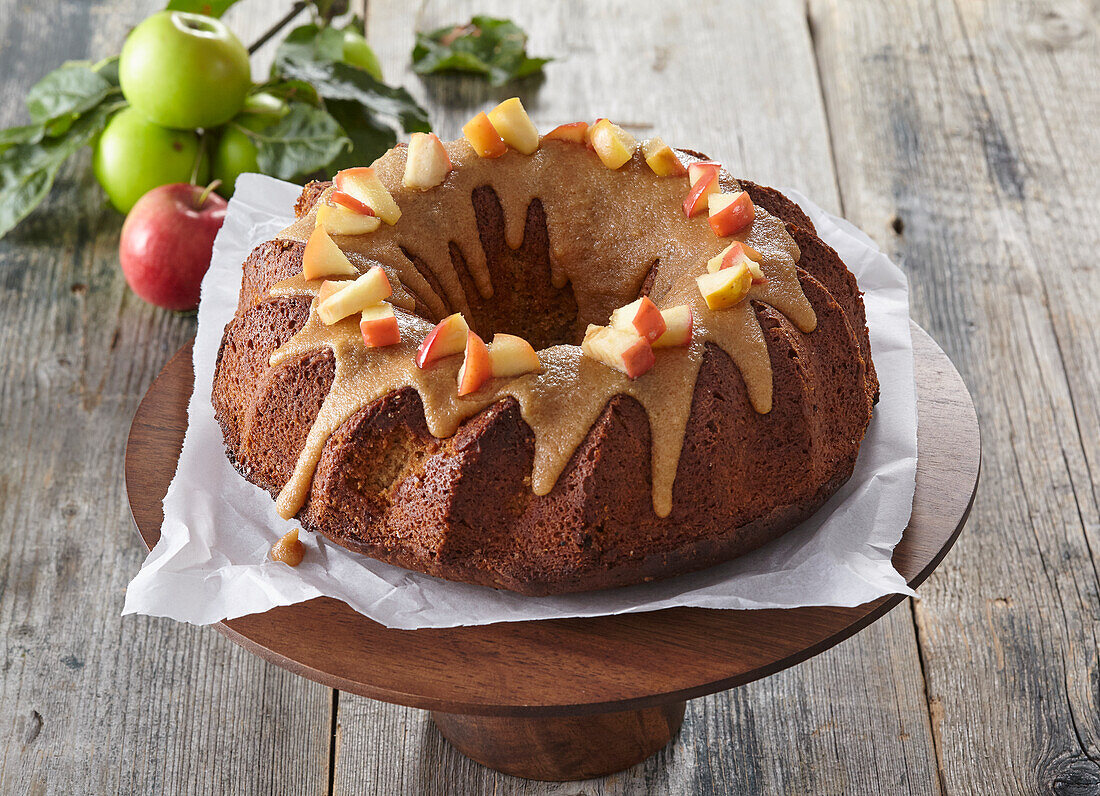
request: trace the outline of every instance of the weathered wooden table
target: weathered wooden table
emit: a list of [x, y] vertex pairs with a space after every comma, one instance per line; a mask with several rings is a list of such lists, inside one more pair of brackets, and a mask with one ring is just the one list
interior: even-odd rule
[[[154, 374], [194, 330], [194, 320], [154, 310], [129, 293], [116, 263], [120, 218], [106, 206], [83, 157], [66, 169], [51, 199], [0, 246], [0, 793], [650, 793], [1100, 793], [1100, 278], [1093, 251], [1100, 242], [1100, 22], [1095, 4], [1060, 2], [775, 2], [670, 3], [651, 0], [545, 3], [462, 2], [413, 4], [373, 1], [367, 28], [390, 80], [405, 83], [429, 107], [437, 131], [452, 138], [471, 113], [519, 90], [538, 125], [604, 114], [634, 130], [709, 152], [757, 182], [796, 187], [861, 226], [906, 269], [912, 284], [913, 315], [949, 353], [971, 388], [983, 427], [984, 479], [967, 531], [907, 611], [898, 609], [850, 641], [793, 669], [741, 688], [690, 702], [680, 742], [635, 769], [604, 780], [556, 785], [512, 779], [475, 765], [447, 746], [423, 712], [332, 691], [270, 666], [212, 632], [155, 619], [119, 617], [124, 587], [143, 559], [122, 488], [122, 452], [131, 415]], [[0, 125], [21, 123], [23, 93], [61, 60], [115, 53], [126, 31], [158, 3], [0, 2]], [[463, 79], [421, 80], [407, 70], [413, 30], [464, 19], [475, 11], [511, 16], [531, 33], [533, 52], [557, 56], [543, 80], [497, 90]], [[246, 42], [269, 26], [284, 7], [247, 0], [228, 19]]]

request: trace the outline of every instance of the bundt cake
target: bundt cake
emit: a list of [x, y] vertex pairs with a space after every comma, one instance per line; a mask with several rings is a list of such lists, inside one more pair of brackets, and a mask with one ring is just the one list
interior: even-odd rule
[[453, 143], [422, 133], [365, 167], [304, 188], [291, 227], [254, 250], [244, 263], [239, 305], [221, 340], [212, 397], [229, 456], [244, 477], [275, 495], [279, 513], [357, 553], [439, 577], [538, 595], [599, 589], [662, 578], [724, 562], [781, 535], [813, 512], [850, 477], [878, 393], [861, 295], [852, 275], [795, 204], [773, 189], [736, 179], [697, 152], [672, 149], [656, 138], [637, 145], [627, 132], [605, 120], [564, 125], [540, 137], [516, 99], [474, 119]]

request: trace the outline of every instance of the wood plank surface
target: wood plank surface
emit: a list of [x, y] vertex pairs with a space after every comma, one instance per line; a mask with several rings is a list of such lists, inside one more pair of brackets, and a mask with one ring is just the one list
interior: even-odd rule
[[[116, 261], [121, 217], [108, 207], [92, 176], [87, 151], [66, 167], [48, 202], [0, 244], [0, 448], [5, 454], [0, 467], [0, 794], [327, 793], [332, 692], [266, 664], [209, 630], [146, 617], [120, 617], [125, 587], [145, 555], [134, 534], [123, 486], [121, 464], [127, 428], [142, 393], [171, 353], [194, 333], [194, 319], [153, 309], [129, 292]], [[43, 74], [70, 58], [98, 58], [117, 52], [128, 29], [161, 3], [3, 2], [0, 11], [0, 125], [23, 123], [22, 96]], [[270, 23], [274, 11], [252, 3], [252, 16], [236, 29], [245, 37]]]
[[835, 151], [858, 153], [837, 163], [847, 217], [887, 243], [912, 278], [914, 315], [944, 346], [971, 385], [984, 431], [983, 485], [968, 530], [947, 562], [923, 590], [916, 612], [938, 755], [949, 793], [1100, 793], [1100, 598], [1097, 487], [1100, 470], [1100, 275], [1095, 264], [1100, 222], [1097, 112], [1100, 107], [1100, 52], [1096, 4], [1049, 2], [960, 3], [924, 1], [873, 4], [813, 2], [812, 17]]
[[[425, 2], [409, 15], [406, 3], [372, 1], [367, 34], [380, 56], [388, 79], [401, 81], [429, 105], [435, 129], [445, 138], [456, 137], [462, 124], [475, 113], [518, 91], [540, 130], [561, 122], [607, 115], [639, 136], [660, 135], [672, 144], [696, 148], [724, 161], [734, 172], [762, 183], [799, 187], [829, 210], [839, 209], [828, 136], [804, 6], [799, 2], [755, 3], [578, 2], [523, 4], [500, 2]], [[793, 669], [736, 690], [690, 702], [679, 742], [630, 771], [582, 785], [535, 783], [514, 779], [468, 762], [444, 742], [424, 713], [343, 693], [339, 695], [335, 793], [577, 793], [580, 786], [585, 793], [864, 792], [939, 793], [931, 731], [911, 616], [900, 608], [853, 639]], [[546, 77], [496, 89], [459, 77], [418, 78], [407, 67], [414, 32], [466, 20], [475, 12], [513, 17], [531, 36], [529, 52], [559, 57], [546, 70]], [[732, 25], [746, 41], [769, 42], [742, 63], [725, 44]], [[748, 70], [734, 92], [720, 76], [737, 63]]]

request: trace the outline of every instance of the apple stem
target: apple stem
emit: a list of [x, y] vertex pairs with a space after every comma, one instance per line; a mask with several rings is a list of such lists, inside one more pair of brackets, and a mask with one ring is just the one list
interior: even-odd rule
[[210, 194], [218, 188], [222, 183], [221, 179], [216, 179], [206, 186], [204, 190], [200, 195], [197, 201], [195, 210], [201, 210]]

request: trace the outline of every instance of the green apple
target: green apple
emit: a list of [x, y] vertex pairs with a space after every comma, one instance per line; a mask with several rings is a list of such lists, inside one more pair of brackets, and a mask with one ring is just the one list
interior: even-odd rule
[[343, 32], [343, 39], [342, 52], [344, 61], [365, 71], [380, 82], [383, 78], [381, 68], [378, 58], [364, 36], [353, 30], [348, 29]]
[[257, 148], [253, 141], [242, 128], [258, 132], [266, 128], [289, 112], [289, 105], [283, 100], [265, 92], [249, 95], [244, 106], [246, 112], [239, 115], [224, 127], [213, 154], [212, 176], [222, 182], [217, 191], [227, 198], [232, 195], [237, 177], [242, 173], [259, 171], [257, 159]]
[[119, 63], [119, 75], [122, 91], [131, 106], [153, 123], [166, 127], [188, 129], [215, 127], [231, 119], [241, 108], [251, 86], [251, 76], [247, 50], [220, 20], [200, 15], [174, 11], [164, 11], [148, 17], [130, 33], [123, 46]]
[[[169, 129], [150, 123], [133, 108], [126, 108], [114, 116], [96, 142], [93, 154], [93, 169], [97, 179], [106, 192], [113, 206], [123, 213], [127, 213], [142, 195], [159, 185], [190, 182], [200, 153], [199, 137], [193, 132]], [[208, 168], [204, 158], [195, 176], [197, 182], [205, 184], [208, 174]]]

